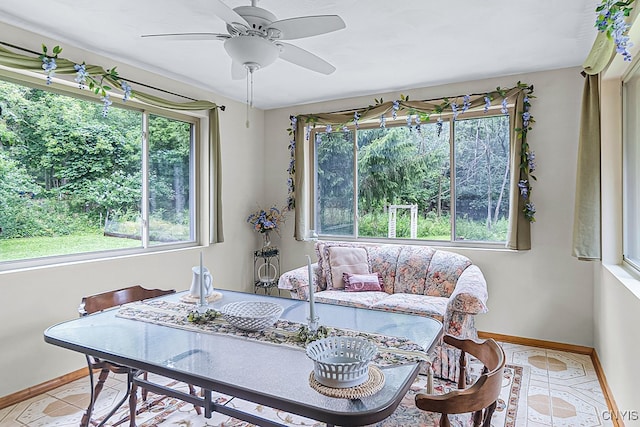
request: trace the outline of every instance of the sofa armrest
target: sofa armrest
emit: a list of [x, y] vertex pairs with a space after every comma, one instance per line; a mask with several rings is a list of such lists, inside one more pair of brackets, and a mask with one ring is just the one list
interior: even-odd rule
[[[282, 273], [278, 282], [278, 288], [281, 289], [290, 291], [292, 298], [304, 300], [308, 299], [308, 266], [304, 266]], [[317, 278], [316, 272], [319, 264], [315, 263], [312, 266], [312, 278], [315, 291], [318, 291]]]
[[447, 310], [469, 314], [475, 314], [486, 313], [488, 310], [486, 304], [488, 296], [486, 281], [480, 269], [475, 265], [470, 265], [461, 274], [449, 299]]

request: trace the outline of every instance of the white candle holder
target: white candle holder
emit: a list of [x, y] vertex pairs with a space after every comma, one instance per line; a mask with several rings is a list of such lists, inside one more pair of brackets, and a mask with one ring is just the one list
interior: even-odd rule
[[316, 333], [319, 327], [319, 316], [315, 316], [314, 318], [308, 317], [307, 318], [309, 332], [312, 334]]

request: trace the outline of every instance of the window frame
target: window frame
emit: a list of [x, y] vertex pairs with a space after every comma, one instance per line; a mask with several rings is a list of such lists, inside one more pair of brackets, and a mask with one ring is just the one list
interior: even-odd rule
[[[201, 215], [199, 207], [208, 205], [201, 195], [201, 174], [199, 165], [205, 154], [201, 120], [206, 117], [200, 111], [177, 111], [151, 106], [132, 98], [125, 102], [119, 97], [113, 97], [111, 108], [119, 108], [141, 112], [142, 117], [141, 132], [141, 163], [142, 185], [141, 189], [143, 196], [140, 212], [142, 221], [141, 233], [142, 239], [141, 246], [133, 248], [109, 249], [71, 254], [49, 256], [14, 260], [0, 261], [0, 272], [24, 268], [51, 267], [65, 263], [87, 261], [98, 261], [117, 257], [169, 251], [192, 247], [205, 246], [202, 232], [205, 228], [203, 220], [207, 215]], [[149, 232], [149, 158], [148, 127], [150, 114], [189, 123], [191, 136], [189, 162], [190, 175], [189, 180], [189, 200], [190, 220], [193, 225], [188, 241], [176, 242], [158, 242], [150, 245], [148, 240]], [[87, 89], [80, 89], [76, 83], [54, 77], [50, 85], [46, 85], [42, 75], [29, 71], [0, 69], [0, 79], [7, 82], [99, 104], [100, 100]]]
[[[354, 132], [353, 145], [353, 173], [354, 203], [354, 235], [342, 235], [318, 233], [318, 238], [323, 239], [350, 241], [360, 241], [382, 243], [413, 244], [428, 244], [433, 246], [450, 247], [462, 247], [496, 249], [504, 249], [506, 241], [499, 241], [455, 240], [455, 211], [455, 191], [450, 191], [449, 201], [450, 205], [450, 223], [451, 236], [449, 240], [436, 240], [401, 238], [375, 237], [360, 237], [358, 223], [358, 200], [357, 147], [357, 130], [380, 128], [379, 122], [374, 120], [359, 122], [357, 128], [353, 123], [346, 126], [350, 132]], [[318, 125], [310, 129], [306, 150], [310, 154], [309, 189], [309, 216], [311, 223], [311, 228], [317, 233], [316, 197], [317, 179], [317, 159], [315, 147], [316, 133], [326, 133], [324, 126]], [[449, 158], [451, 166], [450, 188], [455, 190], [455, 136], [453, 114], [449, 112], [444, 112], [438, 116], [449, 123]], [[503, 115], [500, 111], [501, 105], [490, 107], [486, 114], [482, 110], [468, 111], [459, 120], [493, 117]], [[511, 156], [512, 144], [511, 140], [515, 111], [513, 103], [507, 105], [509, 121], [509, 151], [508, 160]], [[399, 127], [406, 126], [406, 115], [398, 116], [395, 120], [387, 119], [384, 127]], [[421, 124], [436, 124], [433, 116], [430, 121]], [[333, 132], [340, 132], [343, 130], [336, 130]]]
[[[631, 80], [635, 78], [636, 92], [640, 86], [640, 62], [636, 61], [634, 65], [630, 67], [627, 73], [623, 76], [621, 86], [622, 108], [622, 121], [621, 125], [622, 135], [622, 143], [620, 155], [621, 166], [621, 208], [622, 206], [621, 218], [622, 222], [621, 227], [621, 256], [623, 265], [640, 275], [640, 254], [637, 255], [639, 259], [631, 259], [627, 254], [627, 245], [632, 236], [635, 238], [634, 242], [636, 247], [640, 247], [640, 229], [632, 230], [628, 230], [628, 216], [627, 207], [630, 203], [627, 200], [627, 187], [630, 180], [629, 175], [629, 165], [627, 161], [627, 154], [628, 146], [631, 142], [635, 142], [636, 158], [631, 160], [640, 161], [640, 125], [636, 125], [636, 135], [630, 135], [628, 124], [631, 121], [636, 121], [628, 117], [630, 100], [628, 94], [629, 91], [628, 86]], [[634, 107], [636, 114], [640, 114], [640, 95], [636, 94], [633, 101]], [[640, 176], [640, 168], [634, 171], [636, 176]], [[640, 210], [634, 212], [636, 218], [640, 217]], [[636, 219], [636, 227], [640, 227], [640, 221]], [[640, 200], [635, 200], [636, 204], [640, 203]], [[639, 185], [636, 181], [635, 186]], [[633, 141], [629, 140], [634, 137]]]

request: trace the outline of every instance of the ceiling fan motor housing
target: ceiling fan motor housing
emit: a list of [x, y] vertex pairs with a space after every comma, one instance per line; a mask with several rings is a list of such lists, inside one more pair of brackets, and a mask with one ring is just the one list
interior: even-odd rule
[[[267, 10], [253, 6], [240, 6], [233, 9], [233, 10], [245, 19], [251, 26], [249, 30], [259, 31], [266, 35], [266, 30], [272, 22], [276, 21], [276, 16]], [[228, 29], [232, 32], [230, 25], [227, 25]]]

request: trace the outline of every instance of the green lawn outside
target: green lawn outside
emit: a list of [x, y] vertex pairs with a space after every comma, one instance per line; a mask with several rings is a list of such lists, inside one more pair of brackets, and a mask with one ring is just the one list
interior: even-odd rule
[[22, 259], [28, 259], [40, 257], [81, 253], [104, 250], [128, 248], [140, 247], [142, 243], [138, 240], [103, 236], [101, 229], [100, 232], [83, 234], [77, 234], [54, 237], [36, 237], [0, 240], [0, 261], [8, 261]]

